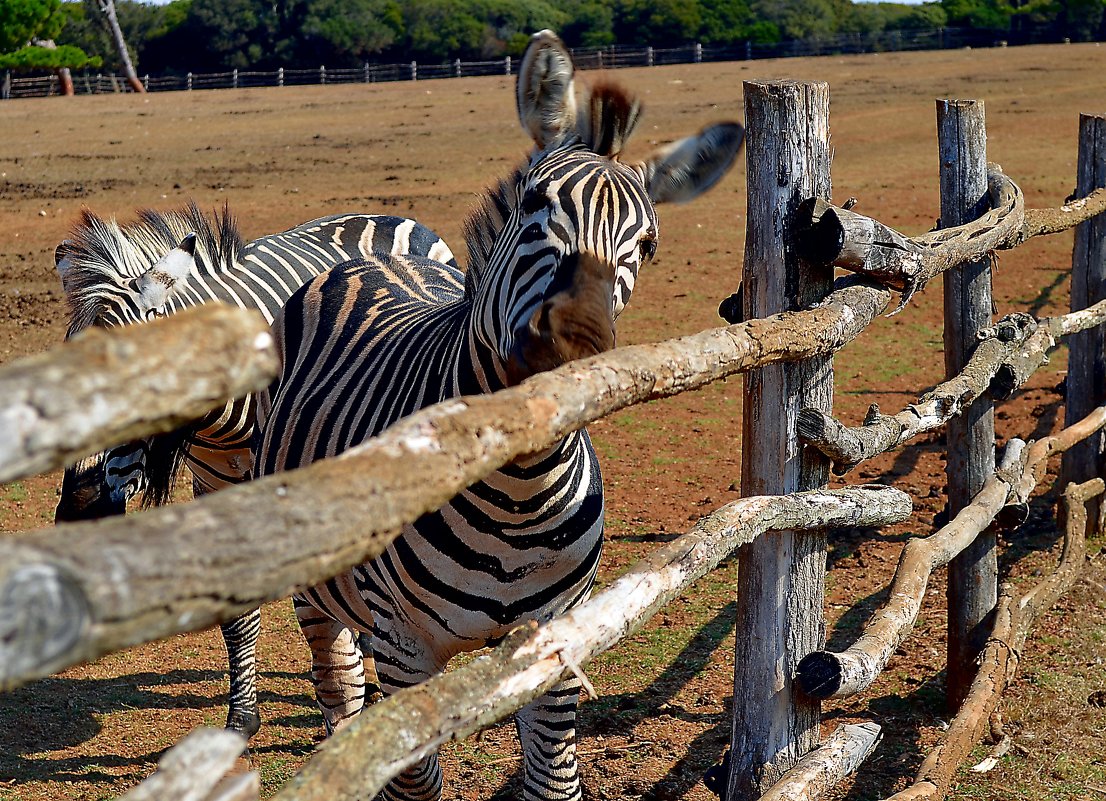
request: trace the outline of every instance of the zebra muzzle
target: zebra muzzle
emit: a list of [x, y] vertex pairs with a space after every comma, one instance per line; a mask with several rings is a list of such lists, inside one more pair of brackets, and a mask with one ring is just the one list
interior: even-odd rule
[[615, 267], [591, 254], [581, 253], [565, 257], [559, 270], [571, 269], [571, 281], [568, 287], [547, 297], [517, 334], [506, 365], [509, 384], [514, 385], [534, 374], [555, 368], [568, 362], [605, 352], [615, 347], [614, 292]]

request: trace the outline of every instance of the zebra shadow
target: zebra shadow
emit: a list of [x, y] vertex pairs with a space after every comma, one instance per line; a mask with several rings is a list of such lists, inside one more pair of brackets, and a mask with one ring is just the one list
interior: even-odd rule
[[[118, 782], [120, 769], [133, 768], [146, 773], [165, 749], [140, 753], [89, 753], [54, 757], [50, 754], [84, 746], [102, 732], [102, 718], [123, 712], [144, 711], [206, 710], [212, 726], [221, 726], [226, 711], [226, 671], [178, 669], [164, 673], [146, 672], [100, 679], [47, 678], [0, 695], [0, 780], [18, 783], [40, 781]], [[261, 692], [261, 701], [315, 707], [311, 694], [278, 694]], [[214, 685], [217, 689], [210, 695], [186, 688], [192, 685]], [[296, 673], [264, 673], [273, 678], [302, 678]]]
[[[686, 794], [700, 779], [705, 770], [720, 759], [724, 745], [729, 739], [729, 712], [698, 712], [673, 702], [677, 695], [706, 668], [712, 655], [732, 632], [735, 624], [736, 604], [731, 602], [716, 612], [715, 616], [701, 626], [684, 648], [670, 659], [662, 672], [645, 688], [637, 692], [602, 695], [598, 701], [582, 703], [578, 719], [578, 731], [588, 737], [596, 735], [622, 735], [651, 720], [662, 730], [664, 719], [671, 718], [690, 723], [710, 723], [710, 727], [683, 750], [668, 773], [653, 789], [634, 793], [645, 798], [678, 798]], [[518, 767], [490, 796], [493, 801], [506, 801], [520, 797], [523, 777], [520, 762]], [[621, 758], [626, 752], [609, 752], [620, 760], [604, 766], [603, 772], [624, 773], [632, 771], [632, 766]], [[581, 760], [604, 759], [603, 755], [589, 754]]]

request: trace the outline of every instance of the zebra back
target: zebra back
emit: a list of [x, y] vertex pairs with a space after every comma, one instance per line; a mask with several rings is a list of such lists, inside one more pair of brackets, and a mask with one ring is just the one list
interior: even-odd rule
[[[221, 302], [259, 311], [270, 321], [299, 286], [339, 262], [376, 253], [414, 253], [456, 265], [453, 255], [441, 237], [415, 221], [394, 216], [349, 213], [326, 216], [246, 244], [228, 207], [206, 216], [194, 203], [173, 211], [141, 210], [135, 220], [123, 224], [83, 211], [70, 237], [57, 248], [56, 261], [70, 310], [67, 338], [91, 326], [108, 327], [132, 324], [206, 302]], [[203, 489], [213, 489], [241, 479], [248, 468], [248, 447], [253, 425], [252, 397], [232, 402], [187, 427], [108, 451], [102, 458], [83, 461], [66, 472], [58, 509], [59, 520], [102, 516], [106, 508], [121, 513], [127, 498], [141, 488], [145, 506], [166, 503], [179, 470], [187, 463]], [[172, 270], [162, 271], [167, 259], [176, 259]], [[101, 498], [89, 489], [98, 485], [103, 489]]]

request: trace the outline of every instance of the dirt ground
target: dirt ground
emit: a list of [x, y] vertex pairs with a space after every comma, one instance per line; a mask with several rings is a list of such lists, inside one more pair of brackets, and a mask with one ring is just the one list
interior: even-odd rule
[[[431, 225], [462, 253], [461, 222], [477, 191], [508, 170], [527, 145], [514, 117], [513, 87], [505, 77], [404, 84], [311, 87], [19, 101], [0, 105], [0, 361], [39, 352], [62, 340], [66, 312], [51, 255], [82, 207], [128, 219], [136, 207], [172, 208], [192, 198], [207, 209], [228, 201], [249, 238], [326, 214], [354, 210], [401, 213]], [[1096, 44], [676, 66], [618, 72], [617, 77], [640, 92], [647, 108], [632, 156], [720, 118], [742, 118], [741, 81], [779, 77], [826, 80], [831, 84], [835, 198], [859, 197], [859, 209], [911, 234], [930, 229], [939, 212], [934, 98], [985, 99], [992, 159], [1021, 185], [1030, 206], [1057, 205], [1074, 187], [1078, 113], [1106, 111], [1106, 49]], [[225, 659], [217, 633], [205, 631], [117, 654], [0, 697], [0, 801], [111, 798], [150, 773], [160, 753], [194, 726], [224, 721]], [[580, 729], [583, 772], [589, 798], [711, 799], [699, 777], [722, 753], [732, 706], [734, 566], [730, 563], [671, 605], [643, 632], [587, 669], [601, 700], [583, 704]], [[953, 798], [1094, 799], [1106, 798], [1106, 710], [1090, 701], [1106, 684], [1106, 559], [1094, 545], [1087, 578], [1037, 627], [1003, 711], [1015, 745], [991, 773], [963, 772]], [[682, 531], [700, 514], [738, 496], [741, 381], [732, 379], [703, 391], [625, 411], [591, 427], [603, 464], [608, 492], [608, 540], [603, 579]], [[738, 168], [704, 201], [661, 210], [660, 251], [619, 325], [621, 343], [652, 341], [717, 325], [716, 306], [736, 285], [745, 235], [744, 167]], [[944, 727], [944, 574], [936, 577], [915, 632], [878, 683], [860, 698], [825, 705], [826, 731], [843, 721], [872, 720], [884, 727], [885, 739], [856, 782], [839, 793], [856, 800], [881, 798], [904, 786]], [[844, 647], [881, 600], [904, 540], [931, 532], [933, 517], [944, 506], [943, 437], [939, 432], [856, 471], [848, 480], [893, 483], [916, 498], [912, 522], [882, 531], [845, 531], [832, 534], [827, 599], [830, 646]], [[934, 285], [900, 316], [879, 320], [836, 360], [837, 413], [855, 425], [871, 402], [896, 411], [941, 378], [940, 286]], [[305, 673], [308, 659], [286, 602], [267, 607], [260, 656], [263, 725], [251, 752], [268, 796], [309, 757], [322, 732]], [[1000, 258], [994, 281], [998, 313], [1027, 309], [1041, 317], [1066, 310], [1071, 234], [1034, 241]], [[505, 725], [445, 749], [446, 799], [512, 798], [519, 767], [512, 729]], [[1048, 434], [1061, 422], [1064, 350], [996, 415], [1000, 438]], [[1025, 586], [1056, 558], [1052, 495], [1037, 499], [1028, 525], [1003, 535], [1003, 574]], [[51, 525], [59, 478], [52, 474], [0, 487], [0, 529], [15, 533]]]

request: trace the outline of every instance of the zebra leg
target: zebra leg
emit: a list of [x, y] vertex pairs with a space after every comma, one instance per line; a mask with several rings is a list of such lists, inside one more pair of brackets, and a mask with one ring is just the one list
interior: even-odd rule
[[261, 613], [258, 608], [220, 626], [228, 655], [230, 683], [229, 707], [226, 728], [241, 733], [249, 740], [260, 728], [256, 680], [256, 645], [260, 629]]
[[300, 596], [294, 596], [293, 601], [300, 628], [312, 652], [312, 679], [318, 704], [322, 713], [327, 737], [345, 725], [365, 706], [365, 675], [361, 649], [353, 631], [330, 617]]
[[560, 683], [543, 696], [533, 701], [516, 714], [516, 724], [523, 753], [524, 769], [524, 785], [522, 797], [525, 801], [577, 801], [582, 798], [576, 755], [576, 739], [575, 724], [580, 686], [579, 680], [574, 677]]
[[[255, 609], [221, 625], [221, 631], [228, 656], [230, 690], [226, 728], [241, 733], [248, 740], [261, 728], [257, 694], [256, 648], [260, 630], [261, 609]], [[193, 480], [193, 497], [198, 498], [216, 490], [194, 475]]]
[[[381, 690], [384, 696], [389, 696], [404, 688], [425, 682], [430, 676], [440, 671], [445, 665], [435, 663], [430, 655], [421, 649], [419, 636], [410, 636], [410, 631], [399, 634], [391, 629], [383, 631], [378, 629], [372, 641], [375, 663]], [[424, 757], [393, 779], [378, 796], [378, 801], [440, 801], [442, 794], [442, 774], [436, 750]]]

